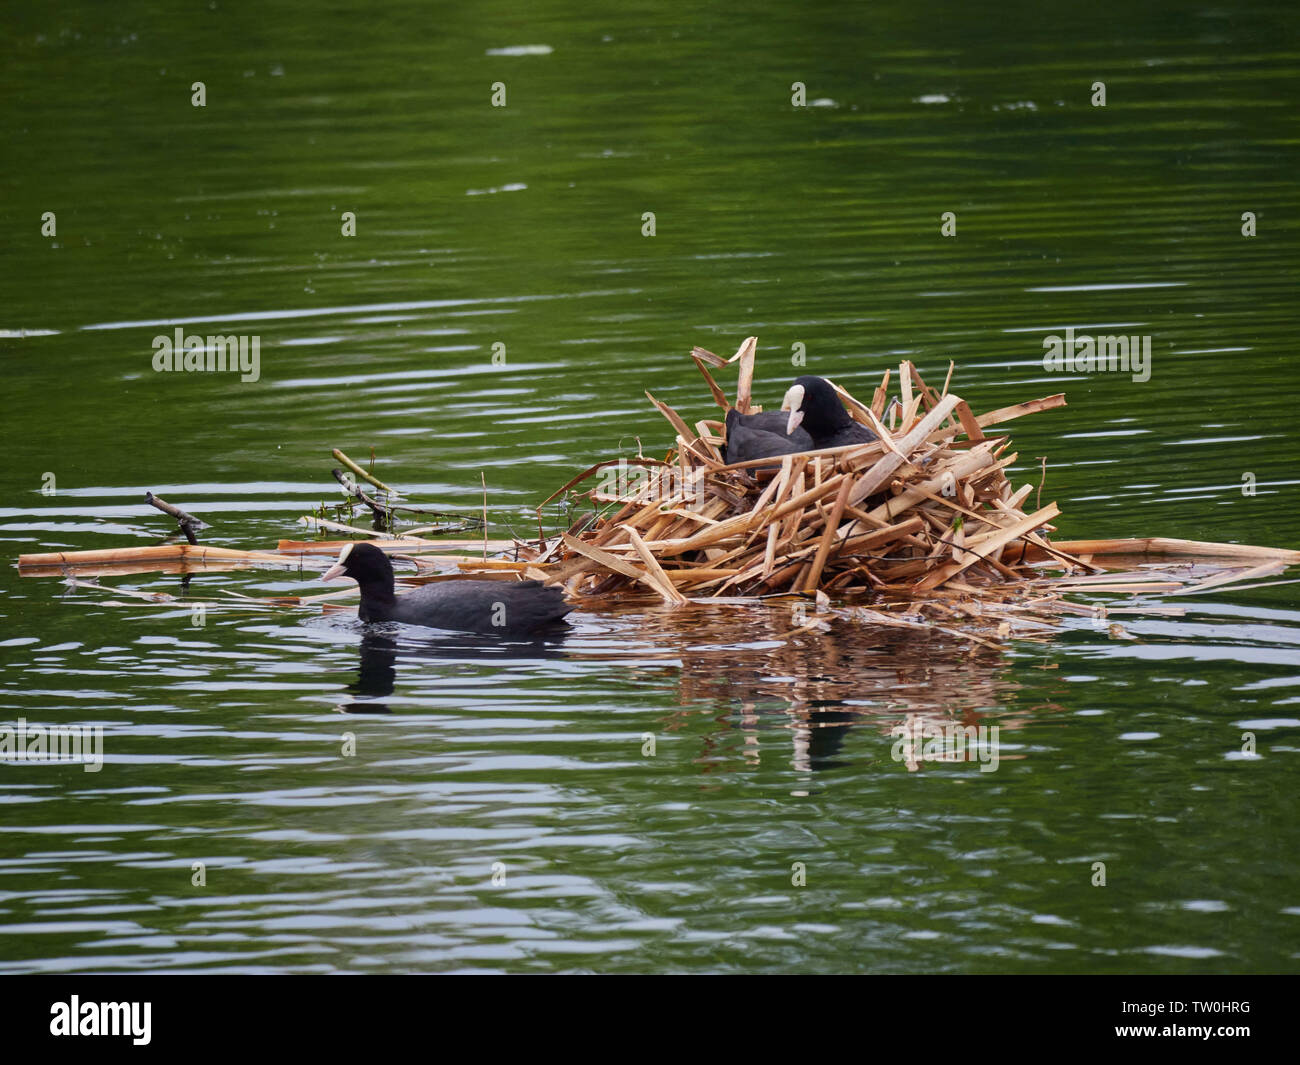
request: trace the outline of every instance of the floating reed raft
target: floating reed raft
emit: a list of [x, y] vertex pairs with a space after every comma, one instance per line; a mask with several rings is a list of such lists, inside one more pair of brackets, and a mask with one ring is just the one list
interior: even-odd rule
[[[379, 548], [417, 564], [415, 580], [536, 578], [563, 585], [575, 599], [650, 592], [671, 603], [750, 606], [761, 596], [815, 596], [816, 610], [784, 636], [824, 627], [835, 616], [864, 623], [947, 634], [990, 646], [1007, 637], [1045, 639], [1070, 616], [1090, 616], [1098, 625], [1119, 614], [1180, 615], [1184, 607], [1153, 604], [1148, 597], [1191, 596], [1292, 582], [1272, 579], [1300, 562], [1298, 551], [1162, 538], [1052, 542], [1050, 536], [1059, 508], [1038, 498], [1042, 485], [1014, 488], [1005, 473], [1016, 460], [1008, 435], [994, 429], [1022, 416], [1066, 405], [1060, 393], [977, 415], [951, 388], [952, 366], [941, 389], [930, 387], [910, 361], [884, 373], [868, 402], [836, 388], [849, 414], [879, 437], [870, 443], [727, 464], [723, 418], [688, 423], [676, 410], [646, 393], [673, 428], [676, 439], [665, 458], [618, 458], [597, 464], [566, 483], [538, 508], [538, 540], [488, 540], [485, 499], [481, 539], [424, 539], [420, 533], [450, 531], [447, 526], [365, 529], [311, 514], [299, 520], [315, 531], [367, 538]], [[300, 569], [309, 556], [335, 556], [349, 540], [280, 540], [274, 553], [178, 543], [19, 556], [22, 576], [63, 576], [80, 588], [111, 591], [83, 579], [88, 575], [275, 565]], [[753, 413], [755, 338], [750, 337], [729, 361], [697, 347], [692, 356], [718, 409]], [[567, 492], [587, 497], [598, 509], [558, 537], [541, 535], [541, 507]], [[225, 592], [239, 606], [302, 606], [355, 594], [355, 590], [306, 596], [248, 597]], [[715, 380], [713, 368], [739, 364], [734, 404]], [[362, 480], [395, 498], [393, 490], [338, 451], [334, 456]], [[1111, 602], [1072, 603], [1065, 595], [1105, 597]], [[1111, 638], [1132, 639], [1119, 623], [1108, 622]], [[161, 505], [180, 521], [197, 522], [178, 508]], [[1113, 605], [1116, 595], [1132, 596], [1129, 607]], [[832, 609], [829, 595], [848, 601]]]
[[[584, 495], [604, 511], [547, 547], [519, 547], [526, 575], [563, 583], [574, 596], [606, 595], [642, 586], [671, 602], [789, 593], [866, 594], [918, 597], [944, 592], [971, 594], [1016, 586], [1043, 575], [1029, 564], [1047, 558], [1072, 575], [1098, 570], [1087, 556], [1138, 541], [1086, 542], [1081, 556], [1048, 539], [1060, 510], [1053, 501], [1041, 506], [1030, 483], [1014, 489], [1005, 472], [1016, 460], [1009, 436], [993, 430], [1014, 419], [1066, 405], [1062, 393], [976, 415], [964, 399], [950, 391], [952, 366], [941, 389], [931, 388], [911, 362], [903, 361], [896, 372], [887, 369], [870, 399], [862, 400], [835, 386], [850, 416], [877, 434], [877, 441], [781, 457], [726, 464], [723, 419], [698, 421], [693, 428], [674, 408], [645, 393], [677, 433], [666, 459], [614, 459], [584, 471], [545, 501], [568, 492]], [[751, 414], [756, 339], [750, 337], [729, 361], [697, 347], [692, 356], [718, 408]], [[710, 370], [739, 362], [735, 402], [731, 404]], [[1275, 559], [1294, 553], [1252, 549]], [[892, 378], [898, 396], [888, 403]]]

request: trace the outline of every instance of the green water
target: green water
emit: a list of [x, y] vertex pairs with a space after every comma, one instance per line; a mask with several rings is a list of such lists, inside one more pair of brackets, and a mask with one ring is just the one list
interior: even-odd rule
[[[687, 353], [696, 343], [724, 354], [759, 335], [758, 400], [777, 403], [801, 344], [810, 370], [864, 391], [906, 357], [984, 410], [1063, 390], [1071, 405], [1015, 424], [1017, 485], [1046, 474], [1062, 537], [1172, 536], [1296, 547], [1295, 399], [1297, 18], [1293, 4], [750, 4], [628, 4], [599, 18], [556, 3], [432, 5], [400, 1], [356, 12], [299, 4], [10, 4], [0, 15], [0, 346], [5, 376], [0, 531], [8, 553], [152, 544], [168, 524], [140, 500], [149, 489], [209, 520], [205, 543], [253, 549], [305, 534], [297, 517], [335, 494], [329, 448], [379, 456], [382, 475], [428, 505], [473, 513], [486, 479], [492, 536], [529, 535], [540, 499], [593, 461], [671, 442], [646, 388], [696, 420], [711, 404]], [[1129, 642], [1077, 618], [1053, 640], [992, 649], [847, 625], [787, 641], [783, 611], [582, 609], [568, 638], [543, 648], [493, 648], [416, 629], [365, 638], [354, 620], [307, 610], [212, 609], [197, 628], [185, 603], [157, 606], [4, 569], [0, 721], [103, 725], [104, 768], [0, 764], [0, 971], [1295, 972], [1300, 958], [1300, 600], [1294, 584], [1175, 600], [1185, 616], [1126, 615]], [[890, 729], [909, 713], [1000, 726], [1000, 767], [895, 762]], [[1042, 339], [1063, 329], [1151, 336], [1152, 376], [1045, 372]], [[260, 336], [260, 377], [154, 372], [152, 338], [183, 330]], [[105, 576], [106, 587], [204, 598], [312, 591], [315, 572], [265, 571]]]

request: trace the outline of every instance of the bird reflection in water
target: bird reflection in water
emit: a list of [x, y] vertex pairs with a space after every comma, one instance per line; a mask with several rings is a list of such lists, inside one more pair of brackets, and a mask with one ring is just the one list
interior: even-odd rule
[[562, 657], [563, 635], [527, 640], [504, 641], [498, 638], [468, 633], [449, 633], [441, 637], [399, 637], [398, 632], [406, 626], [367, 626], [359, 647], [360, 656], [357, 679], [344, 690], [359, 699], [338, 703], [334, 709], [347, 714], [387, 714], [393, 712], [384, 699], [394, 694], [397, 678], [397, 662], [399, 655], [408, 660], [428, 660], [442, 662], [495, 655], [514, 659], [527, 658]]
[[[761, 754], [778, 748], [796, 772], [808, 775], [850, 764], [843, 750], [850, 728], [866, 726], [885, 738], [906, 717], [945, 726], [999, 725], [1003, 733], [1021, 727], [1025, 719], [1005, 711], [1022, 685], [1011, 676], [1010, 660], [1002, 649], [949, 636], [833, 619], [820, 631], [790, 632], [788, 606], [722, 609], [689, 605], [671, 609], [644, 606], [612, 609], [590, 617], [595, 627], [533, 642], [507, 642], [466, 633], [426, 639], [371, 626], [362, 639], [357, 680], [346, 690], [358, 699], [338, 704], [339, 711], [356, 714], [391, 712], [384, 699], [395, 692], [398, 656], [407, 662], [560, 657], [676, 684], [680, 709], [654, 724], [656, 733], [691, 732], [703, 747], [693, 760], [706, 775], [760, 764]], [[716, 712], [717, 728], [699, 730], [701, 713]], [[879, 760], [884, 769], [898, 768], [886, 745]]]
[[335, 708], [341, 712], [355, 714], [386, 714], [392, 711], [386, 703], [377, 700], [391, 695], [395, 689], [396, 675], [397, 643], [390, 636], [375, 632], [367, 632], [362, 639], [360, 647], [360, 660], [356, 682], [347, 686], [346, 691], [351, 695], [365, 697], [359, 701], [341, 703]]
[[[719, 727], [703, 737], [704, 748], [695, 760], [705, 774], [735, 768], [737, 752], [743, 764], [758, 767], [765, 734], [791, 732], [779, 745], [796, 772], [809, 774], [845, 765], [844, 744], [851, 727], [865, 725], [885, 737], [905, 718], [950, 726], [999, 725], [1003, 731], [1022, 727], [1025, 719], [1005, 711], [1023, 685], [1011, 676], [1010, 660], [1002, 649], [941, 634], [867, 625], [837, 617], [819, 630], [791, 633], [788, 609], [774, 607], [770, 610], [694, 611], [688, 608], [650, 613], [641, 618], [645, 640], [663, 645], [677, 644], [681, 709], [660, 726], [669, 732], [687, 729], [705, 705], [720, 709]], [[881, 766], [896, 768], [886, 746]], [[741, 732], [740, 752], [734, 749], [734, 730]]]

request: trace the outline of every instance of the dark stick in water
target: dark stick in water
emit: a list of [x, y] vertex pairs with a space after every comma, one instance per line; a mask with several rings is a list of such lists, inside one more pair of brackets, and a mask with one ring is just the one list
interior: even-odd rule
[[145, 502], [174, 518], [177, 522], [180, 530], [185, 536], [189, 544], [194, 545], [198, 543], [196, 535], [197, 530], [209, 528], [208, 524], [147, 491], [145, 495]]
[[389, 519], [391, 515], [391, 509], [368, 495], [343, 469], [335, 468], [331, 470], [333, 476], [344, 489], [347, 494], [355, 498], [370, 508], [377, 518]]

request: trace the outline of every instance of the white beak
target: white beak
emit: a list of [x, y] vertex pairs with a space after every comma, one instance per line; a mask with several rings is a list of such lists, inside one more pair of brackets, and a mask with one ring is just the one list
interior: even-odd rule
[[803, 421], [804, 415], [801, 409], [805, 391], [804, 386], [796, 384], [791, 386], [785, 395], [781, 409], [791, 411], [786, 430], [788, 436], [793, 433]]
[[324, 573], [320, 579], [323, 581], [329, 581], [337, 578], [345, 573], [345, 563], [353, 545], [348, 543], [342, 549], [336, 563]]

